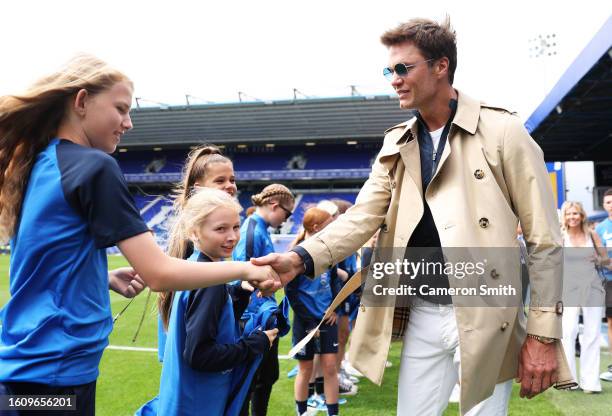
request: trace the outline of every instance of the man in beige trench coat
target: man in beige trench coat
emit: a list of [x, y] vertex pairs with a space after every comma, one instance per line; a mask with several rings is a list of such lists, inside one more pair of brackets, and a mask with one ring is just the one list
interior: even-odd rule
[[[573, 384], [560, 346], [562, 303], [559, 223], [541, 150], [529, 135], [516, 115], [503, 109], [486, 105], [453, 88], [452, 83], [457, 61], [455, 34], [448, 21], [441, 24], [423, 19], [414, 19], [385, 33], [381, 39], [389, 51], [388, 67], [384, 71], [398, 95], [401, 108], [417, 110], [417, 117], [387, 130], [382, 148], [354, 206], [325, 229], [288, 253], [269, 255], [254, 261], [260, 264], [272, 264], [285, 283], [301, 273], [314, 277], [357, 250], [380, 228], [378, 247], [517, 247], [515, 230], [519, 219], [528, 245], [531, 303], [527, 319], [521, 306], [454, 308], [451, 302], [420, 298], [407, 315], [406, 308], [362, 306], [359, 312], [349, 351], [351, 363], [373, 382], [381, 384], [391, 339], [400, 336], [404, 341], [399, 378], [398, 415], [438, 415], [443, 412], [457, 376], [454, 364], [460, 363], [461, 414], [504, 415], [507, 411], [512, 379], [516, 377], [521, 383], [521, 396], [530, 398], [554, 385], [560, 389]], [[494, 278], [500, 273], [493, 263], [486, 269]]]

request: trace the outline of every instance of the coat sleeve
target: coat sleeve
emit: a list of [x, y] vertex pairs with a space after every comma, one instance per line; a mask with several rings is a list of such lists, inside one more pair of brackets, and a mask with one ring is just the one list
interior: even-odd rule
[[361, 248], [383, 223], [388, 210], [391, 198], [391, 192], [388, 170], [381, 164], [379, 152], [368, 179], [358, 194], [355, 205], [350, 208], [336, 220], [321, 231], [300, 244], [313, 259], [314, 267], [313, 275], [317, 276], [322, 273]]
[[563, 259], [560, 226], [552, 189], [541, 149], [530, 136], [517, 116], [509, 114], [503, 140], [502, 154], [504, 175], [514, 210], [520, 221], [528, 251], [528, 266], [531, 291], [530, 309], [527, 324], [527, 333], [554, 338], [561, 338], [561, 315], [556, 312], [558, 302], [562, 301], [562, 275]]

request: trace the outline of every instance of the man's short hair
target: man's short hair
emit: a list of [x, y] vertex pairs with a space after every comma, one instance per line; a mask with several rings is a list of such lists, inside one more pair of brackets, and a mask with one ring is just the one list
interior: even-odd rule
[[407, 42], [413, 43], [421, 52], [425, 59], [439, 59], [445, 57], [449, 60], [448, 74], [449, 82], [452, 85], [457, 64], [456, 34], [450, 23], [450, 18], [447, 16], [441, 24], [432, 20], [421, 18], [412, 19], [394, 28], [387, 31], [381, 36], [381, 42], [388, 47]]
[[610, 188], [606, 190], [603, 196], [604, 198], [608, 196], [612, 196], [612, 188]]

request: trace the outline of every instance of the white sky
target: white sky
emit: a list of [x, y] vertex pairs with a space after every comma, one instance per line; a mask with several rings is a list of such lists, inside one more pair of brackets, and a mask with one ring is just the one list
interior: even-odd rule
[[[262, 100], [291, 99], [295, 87], [306, 95], [322, 97], [350, 95], [349, 85], [355, 85], [363, 95], [394, 93], [381, 74], [386, 63], [386, 50], [379, 42], [380, 34], [398, 23], [418, 16], [440, 19], [448, 12], [458, 35], [458, 68], [455, 79], [456, 87], [475, 97], [516, 110], [526, 119], [578, 54], [601, 27], [612, 11], [609, 0], [587, 0], [567, 2], [545, 0], [485, 1], [373, 1], [319, 0], [301, 1], [285, 0], [233, 1], [229, 0], [171, 1], [45, 1], [3, 1], [0, 5], [0, 95], [19, 92], [38, 77], [56, 68], [79, 51], [94, 53], [127, 73], [136, 84], [135, 96], [170, 104], [185, 104], [185, 93], [215, 102], [237, 101], [239, 90]], [[529, 58], [530, 38], [553, 33], [558, 40], [556, 57]]]

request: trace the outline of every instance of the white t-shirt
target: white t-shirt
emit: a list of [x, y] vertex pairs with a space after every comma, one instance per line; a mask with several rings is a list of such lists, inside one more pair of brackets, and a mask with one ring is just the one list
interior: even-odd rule
[[431, 137], [433, 145], [434, 151], [434, 153], [436, 153], [438, 148], [441, 136], [444, 129], [444, 125], [443, 127], [429, 133]]

